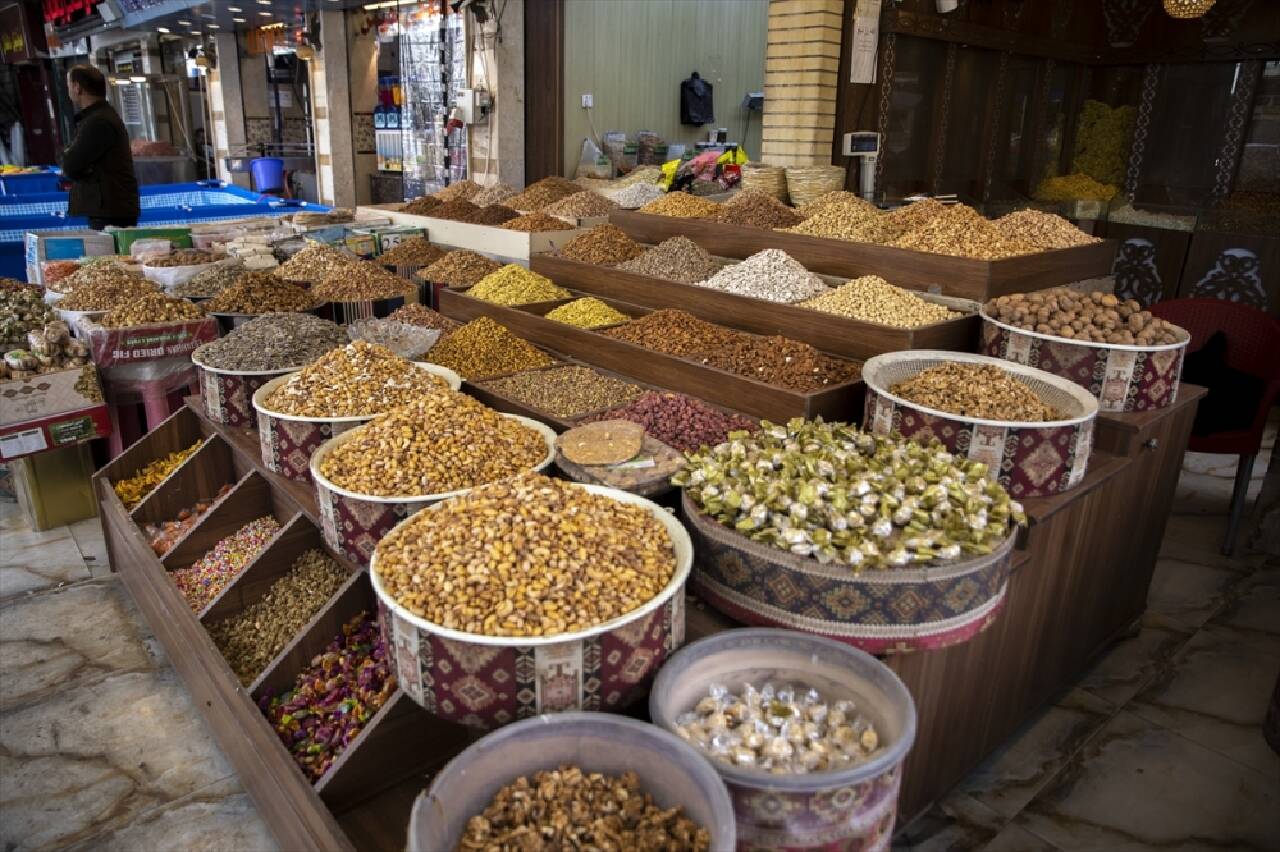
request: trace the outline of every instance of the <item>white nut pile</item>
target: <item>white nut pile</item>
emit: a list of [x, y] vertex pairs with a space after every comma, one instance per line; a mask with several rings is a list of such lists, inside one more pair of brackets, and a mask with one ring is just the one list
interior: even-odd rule
[[916, 294], [893, 285], [878, 276], [870, 275], [854, 279], [813, 299], [802, 302], [797, 306], [897, 328], [913, 328], [944, 321], [962, 315], [942, 305], [926, 301]]
[[655, 184], [636, 183], [619, 190], [605, 193], [606, 197], [625, 209], [635, 209], [643, 206], [663, 195], [663, 190]]
[[725, 267], [718, 273], [695, 285], [738, 295], [775, 302], [788, 303], [812, 299], [828, 291], [826, 283], [785, 252], [777, 249], [767, 249], [753, 255], [740, 263]]

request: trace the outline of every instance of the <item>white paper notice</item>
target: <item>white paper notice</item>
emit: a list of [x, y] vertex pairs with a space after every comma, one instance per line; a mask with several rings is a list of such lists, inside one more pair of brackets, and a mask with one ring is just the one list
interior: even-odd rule
[[879, 20], [881, 4], [880, 0], [858, 0], [854, 14], [851, 58], [850, 83], [872, 84], [876, 82], [876, 67], [878, 44]]
[[36, 428], [0, 437], [0, 458], [13, 458], [45, 450], [48, 446], [42, 429]]

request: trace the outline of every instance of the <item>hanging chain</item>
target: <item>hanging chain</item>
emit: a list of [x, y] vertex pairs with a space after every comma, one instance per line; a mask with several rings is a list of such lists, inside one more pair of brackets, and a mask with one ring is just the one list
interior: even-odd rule
[[1145, 66], [1129, 161], [1127, 166], [1124, 191], [1129, 201], [1133, 201], [1141, 174], [1145, 153], [1145, 148], [1150, 126], [1151, 117], [1158, 88], [1160, 74], [1158, 65], [1150, 64]]
[[880, 101], [877, 122], [877, 130], [880, 136], [880, 155], [876, 158], [874, 188], [874, 194], [878, 197], [882, 190], [883, 173], [887, 147], [886, 143], [889, 118], [889, 110], [894, 78], [896, 55], [896, 33], [891, 31], [883, 35], [883, 46], [879, 69], [880, 77]]
[[1238, 81], [1231, 99], [1221, 148], [1216, 163], [1216, 174], [1212, 195], [1216, 200], [1225, 197], [1230, 191], [1240, 156], [1244, 131], [1250, 121], [1255, 89], [1261, 70], [1261, 62], [1257, 60], [1248, 60], [1238, 65]]
[[994, 94], [995, 111], [994, 124], [991, 134], [991, 142], [988, 146], [982, 197], [984, 203], [990, 200], [994, 174], [996, 166], [996, 140], [1001, 138], [1000, 133], [1002, 118], [1005, 112], [1004, 99], [1010, 55], [1008, 52], [1001, 52]]
[[939, 118], [939, 128], [937, 144], [934, 154], [932, 192], [936, 195], [940, 193], [947, 146], [947, 137], [949, 126], [949, 118], [954, 82], [954, 76], [958, 47], [953, 41], [947, 44], [944, 71], [941, 114]]

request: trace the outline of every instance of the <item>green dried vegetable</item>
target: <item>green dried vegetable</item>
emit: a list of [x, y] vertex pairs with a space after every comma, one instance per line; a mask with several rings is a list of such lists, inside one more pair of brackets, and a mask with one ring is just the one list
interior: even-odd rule
[[673, 478], [703, 512], [752, 540], [800, 556], [812, 556], [820, 562], [848, 564], [856, 571], [869, 568], [884, 569], [943, 562], [991, 553], [1015, 527], [1027, 524], [1023, 510], [996, 481], [987, 477], [987, 465], [957, 456], [935, 441], [927, 446], [888, 436], [873, 435], [848, 424], [794, 419], [784, 425], [763, 422], [758, 432], [731, 432], [726, 442], [688, 455], [686, 468]]

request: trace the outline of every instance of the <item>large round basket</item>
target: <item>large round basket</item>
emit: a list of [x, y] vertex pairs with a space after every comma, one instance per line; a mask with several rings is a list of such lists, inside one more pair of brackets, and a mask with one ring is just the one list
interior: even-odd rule
[[[987, 464], [990, 472], [1016, 499], [1055, 494], [1071, 488], [1083, 480], [1087, 467], [1099, 402], [1073, 382], [1024, 365], [978, 355], [942, 351], [916, 350], [876, 355], [864, 364], [862, 376], [867, 386], [863, 428], [878, 434], [898, 433], [921, 444], [937, 438], [949, 451]], [[1038, 422], [995, 421], [963, 416], [922, 406], [893, 395], [889, 388], [923, 370], [950, 362], [995, 365], [1030, 387], [1046, 403], [1063, 414], [1062, 420]]]
[[1099, 402], [1100, 410], [1108, 412], [1146, 411], [1169, 406], [1176, 400], [1188, 339], [1179, 343], [1150, 346], [1096, 343], [1074, 340], [1023, 329], [992, 318], [984, 307], [979, 311], [983, 321], [982, 351], [987, 355], [1029, 366], [1069, 380], [1088, 390]]
[[826, 193], [844, 189], [846, 181], [846, 170], [845, 166], [825, 165], [789, 166], [785, 168], [786, 187], [792, 206], [801, 207]]
[[[321, 465], [328, 454], [356, 436], [358, 430], [349, 430], [325, 442], [312, 455], [310, 465], [311, 478], [315, 484], [323, 534], [326, 542], [360, 566], [367, 566], [377, 543], [397, 524], [426, 506], [467, 493], [470, 488], [412, 497], [381, 497], [360, 494], [337, 486], [321, 474]], [[539, 421], [513, 414], [502, 414], [541, 434], [546, 445], [546, 455], [532, 470], [542, 472], [551, 464], [555, 455], [555, 431]]]
[[851, 567], [798, 556], [752, 541], [706, 515], [684, 493], [683, 508], [697, 556], [691, 584], [702, 599], [731, 618], [750, 625], [789, 628], [834, 639], [876, 654], [936, 649], [967, 641], [993, 623], [1004, 603], [1016, 532], [1012, 534], [989, 555], [926, 567], [854, 572]]
[[[426, 621], [400, 606], [386, 591], [379, 580], [376, 550], [368, 572], [378, 599], [383, 634], [394, 661], [400, 688], [432, 714], [473, 728], [490, 729], [539, 714], [577, 710], [604, 711], [620, 709], [643, 694], [651, 677], [671, 653], [683, 644], [685, 627], [684, 590], [692, 564], [693, 548], [688, 532], [673, 515], [649, 500], [624, 492], [595, 485], [576, 485], [586, 491], [647, 508], [665, 527], [675, 548], [676, 568], [669, 583], [655, 598], [631, 612], [590, 629], [546, 638], [496, 637], [459, 632]], [[445, 503], [436, 503], [421, 511], [431, 512]]]
[[902, 764], [912, 747], [917, 727], [916, 709], [908, 689], [890, 668], [866, 652], [826, 639], [783, 630], [744, 629], [725, 631], [693, 643], [675, 654], [656, 678], [650, 697], [650, 718], [665, 729], [675, 731], [677, 718], [706, 696], [713, 685], [790, 684], [817, 689], [826, 701], [850, 700], [873, 723], [882, 746], [864, 762], [845, 769], [779, 776], [763, 770], [711, 760], [727, 786], [733, 802], [739, 848], [826, 852], [888, 849], [896, 814]]
[[[293, 374], [287, 374], [268, 381], [256, 390], [251, 397], [257, 420], [262, 461], [270, 470], [299, 481], [310, 481], [310, 457], [322, 443], [333, 437], [370, 421], [379, 413], [349, 417], [306, 417], [276, 412], [266, 407], [266, 399]], [[451, 389], [460, 390], [461, 378], [453, 371], [435, 364], [412, 362], [418, 367], [445, 379]]]

